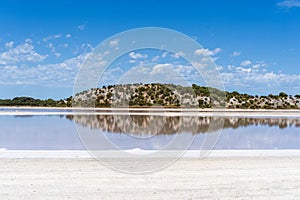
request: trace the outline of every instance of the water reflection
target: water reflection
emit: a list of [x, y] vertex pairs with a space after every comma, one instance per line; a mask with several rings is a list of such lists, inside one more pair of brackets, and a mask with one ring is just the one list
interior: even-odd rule
[[[187, 143], [193, 139], [195, 140], [189, 149], [199, 149], [206, 137], [215, 133], [214, 130], [218, 131], [223, 129], [219, 139], [214, 149], [300, 149], [300, 118], [284, 117], [222, 117], [183, 117], [141, 116], [133, 115], [130, 117], [107, 115], [68, 115], [56, 116], [40, 116], [24, 117], [0, 116], [0, 149], [5, 148], [13, 150], [78, 150], [85, 149], [80, 138], [85, 136], [85, 133], [92, 138], [104, 135], [114, 144], [122, 149], [130, 149], [137, 148], [153, 150], [162, 148], [169, 144], [175, 137], [179, 138], [177, 146], [173, 145], [173, 149], [182, 149], [182, 144]], [[110, 149], [103, 145], [101, 140], [95, 140], [95, 146], [105, 150]], [[77, 123], [83, 132], [79, 136], [73, 123]], [[153, 129], [155, 124], [158, 124], [157, 129]], [[140, 139], [144, 136], [152, 138]], [[218, 124], [213, 127], [212, 124]], [[175, 133], [179, 133], [177, 137]]]
[[[268, 118], [256, 117], [258, 118], [250, 117], [230, 117], [210, 116], [206, 117], [184, 116], [141, 116], [133, 115], [129, 116], [113, 115], [67, 115], [66, 118], [72, 120], [76, 123], [89, 128], [99, 130], [104, 132], [119, 133], [124, 133], [144, 136], [145, 135], [169, 135], [179, 133], [190, 133], [194, 134], [207, 133], [230, 128], [237, 129], [241, 127], [256, 126], [262, 126], [277, 127], [281, 129], [289, 127], [300, 127], [300, 118], [286, 118], [272, 117]], [[209, 125], [221, 123], [220, 121], [225, 122], [217, 126], [211, 126]]]

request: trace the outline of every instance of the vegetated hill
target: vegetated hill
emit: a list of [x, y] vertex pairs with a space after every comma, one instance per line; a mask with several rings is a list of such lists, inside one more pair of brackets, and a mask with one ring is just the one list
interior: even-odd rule
[[225, 106], [226, 100], [225, 93], [217, 89], [199, 86], [194, 84], [192, 87], [186, 87], [178, 85], [168, 84], [150, 83], [152, 84], [132, 84], [104, 86], [101, 88], [93, 88], [89, 90], [78, 93], [73, 99], [73, 105], [78, 106], [91, 106], [95, 105], [97, 107], [128, 107], [126, 106], [135, 107], [180, 107], [211, 108], [212, 106], [217, 107]]
[[159, 107], [182, 108], [231, 108], [254, 109], [300, 109], [300, 95], [291, 96], [282, 92], [278, 95], [256, 96], [245, 94], [241, 94], [235, 91], [233, 92], [224, 92], [215, 88], [204, 87], [194, 84], [190, 87], [171, 84], [162, 84], [158, 83], [144, 84], [135, 84], [111, 85], [100, 88], [93, 88], [79, 93], [72, 97], [56, 101], [51, 99], [44, 100], [29, 98], [31, 97], [17, 97], [13, 99], [0, 100], [0, 106], [35, 106], [58, 107], [71, 107], [72, 105], [78, 107]]
[[89, 90], [81, 92], [75, 95], [73, 99], [73, 105], [86, 107], [90, 106], [101, 107], [125, 107], [129, 105], [131, 107], [157, 107], [164, 106], [162, 107], [209, 108], [231, 108], [254, 109], [300, 109], [300, 95], [291, 96], [282, 92], [278, 95], [258, 96], [254, 96], [246, 94], [241, 94], [235, 91], [233, 92], [224, 92], [214, 88], [205, 87], [194, 84], [190, 87], [186, 87], [178, 85], [168, 84], [150, 83], [152, 84], [132, 84], [103, 86], [102, 88], [93, 88]]

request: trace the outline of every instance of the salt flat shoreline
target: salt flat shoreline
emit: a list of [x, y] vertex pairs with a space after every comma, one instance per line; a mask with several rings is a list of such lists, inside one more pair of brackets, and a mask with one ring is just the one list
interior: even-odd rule
[[[114, 114], [121, 115], [129, 115], [127, 114], [136, 115], [143, 115], [166, 116], [234, 116], [247, 116], [252, 117], [259, 116], [264, 117], [271, 116], [286, 117], [300, 117], [300, 110], [276, 110], [260, 109], [256, 110], [242, 109], [191, 109], [169, 108], [164, 109], [160, 108], [77, 108], [45, 107], [0, 107], [0, 116], [13, 116], [36, 115], [110, 115]], [[40, 111], [45, 109], [50, 110], [50, 112]], [[15, 111], [7, 111], [7, 109], [15, 109]]]
[[157, 199], [177, 200], [186, 199], [298, 199], [300, 194], [300, 157], [271, 157], [226, 157], [199, 159], [180, 159], [168, 167], [155, 172], [136, 175], [119, 172], [105, 166], [93, 159], [40, 159], [36, 158], [30, 159], [0, 159], [0, 199], [28, 199], [32, 200], [45, 199], [87, 199], [91, 200], [95, 199], [142, 199], [146, 200]]
[[[215, 150], [204, 152], [206, 156], [201, 156], [203, 152], [198, 150], [176, 151], [164, 151], [164, 154], [155, 154], [156, 151], [150, 150], [133, 149], [131, 150], [126, 150], [127, 155], [119, 152], [121, 151], [109, 151], [111, 150], [96, 151], [97, 155], [101, 155], [102, 158], [131, 158], [131, 156], [135, 154], [144, 155], [148, 156], [150, 158], [162, 158], [166, 157], [171, 158], [176, 157], [187, 158], [195, 159], [199, 158], [203, 159], [210, 158], [232, 158], [245, 157], [243, 158], [252, 157], [300, 157], [300, 150], [284, 150], [286, 149], [278, 150]], [[12, 150], [0, 149], [0, 159], [42, 159], [53, 158], [76, 159], [92, 159], [94, 154], [84, 150]]]

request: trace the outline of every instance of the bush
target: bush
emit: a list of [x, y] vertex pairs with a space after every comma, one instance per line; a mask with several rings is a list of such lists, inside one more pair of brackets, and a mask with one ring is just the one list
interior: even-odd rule
[[279, 95], [279, 97], [285, 98], [289, 96], [285, 93], [283, 92], [280, 92]]

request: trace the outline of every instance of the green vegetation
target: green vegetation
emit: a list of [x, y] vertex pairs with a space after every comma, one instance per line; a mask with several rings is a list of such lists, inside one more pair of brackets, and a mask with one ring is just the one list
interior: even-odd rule
[[291, 96], [281, 91], [278, 95], [269, 94], [268, 96], [255, 96], [247, 94], [242, 94], [236, 91], [230, 92], [226, 92], [213, 88], [199, 86], [193, 83], [192, 87], [170, 84], [166, 84], [154, 83], [148, 84], [134, 83], [136, 84], [114, 85], [104, 86], [101, 88], [93, 88], [89, 90], [83, 91], [77, 94], [73, 97], [69, 97], [65, 99], [57, 100], [50, 99], [44, 100], [36, 99], [29, 97], [18, 97], [11, 99], [0, 100], [0, 106], [33, 106], [56, 107], [69, 107], [73, 106], [80, 107], [152, 107], [187, 108], [226, 108], [255, 109], [300, 109], [300, 95]]
[[280, 92], [279, 95], [279, 97], [288, 97], [288, 95], [286, 93], [282, 92]]
[[3, 106], [36, 106], [41, 107], [39, 106], [46, 107], [62, 107], [71, 106], [70, 101], [69, 104], [63, 100], [56, 101], [52, 99], [43, 100], [31, 98], [32, 97], [15, 97], [17, 98], [9, 99], [3, 99], [5, 100], [0, 99], [0, 105]]

